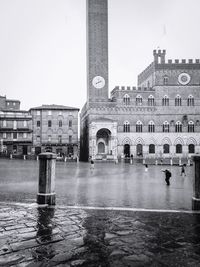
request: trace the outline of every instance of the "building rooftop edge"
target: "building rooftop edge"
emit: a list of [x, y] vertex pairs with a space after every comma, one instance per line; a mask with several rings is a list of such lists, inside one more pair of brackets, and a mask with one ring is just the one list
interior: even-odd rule
[[43, 110], [53, 109], [57, 110], [61, 109], [64, 110], [62, 109], [69, 110], [77, 110], [79, 111], [80, 109], [75, 107], [71, 107], [62, 105], [57, 105], [53, 104], [51, 105], [44, 105], [36, 107], [31, 108], [28, 110], [38, 110], [38, 109], [42, 110], [45, 109]]

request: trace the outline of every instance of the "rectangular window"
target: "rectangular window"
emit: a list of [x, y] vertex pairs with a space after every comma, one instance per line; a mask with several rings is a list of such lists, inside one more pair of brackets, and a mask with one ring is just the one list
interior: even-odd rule
[[62, 120], [59, 120], [59, 127], [62, 127]]
[[70, 134], [69, 139], [69, 143], [72, 143], [72, 136]]
[[37, 123], [37, 127], [40, 127], [40, 121], [37, 121], [36, 125]]
[[17, 132], [14, 132], [13, 135], [13, 139], [17, 139]]
[[17, 121], [13, 121], [13, 129], [17, 129]]
[[69, 127], [72, 127], [72, 120], [69, 120]]
[[3, 122], [3, 127], [6, 127], [7, 123], [5, 119]]
[[58, 138], [58, 143], [60, 143], [61, 145], [62, 141], [62, 135], [59, 135]]
[[52, 111], [48, 111], [48, 115], [51, 116], [52, 115]]
[[24, 127], [27, 127], [27, 122], [28, 121], [24, 120]]
[[35, 113], [39, 116], [40, 115], [40, 111], [38, 111]]
[[40, 136], [37, 136], [36, 139], [37, 142], [40, 142]]
[[3, 133], [3, 139], [6, 139], [7, 138], [7, 134], [5, 133]]
[[50, 120], [48, 120], [48, 127], [51, 127], [52, 125], [52, 121]]
[[48, 135], [48, 142], [51, 142], [51, 135]]
[[27, 137], [27, 133], [23, 133], [23, 138], [26, 139]]

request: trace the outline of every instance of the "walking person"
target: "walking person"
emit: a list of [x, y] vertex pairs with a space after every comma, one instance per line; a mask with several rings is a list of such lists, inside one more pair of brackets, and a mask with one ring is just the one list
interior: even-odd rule
[[171, 176], [172, 176], [170, 171], [168, 169], [164, 170], [161, 171], [165, 173], [165, 180], [167, 185], [169, 186], [170, 184], [170, 180]]
[[186, 176], [186, 174], [185, 170], [186, 164], [182, 164], [184, 165], [181, 165], [181, 174], [179, 175], [184, 176], [182, 175]]
[[90, 164], [91, 164], [90, 167], [91, 170], [94, 170], [94, 163], [93, 159], [91, 159]]
[[148, 164], [145, 164], [145, 172], [148, 172]]

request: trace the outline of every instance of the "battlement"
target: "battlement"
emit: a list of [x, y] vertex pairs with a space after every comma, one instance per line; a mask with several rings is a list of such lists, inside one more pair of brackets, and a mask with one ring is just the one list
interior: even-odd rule
[[138, 76], [138, 84], [140, 84], [156, 71], [156, 69], [164, 69], [168, 68], [172, 69], [175, 68], [186, 69], [184, 68], [193, 69], [199, 69], [200, 67], [200, 59], [191, 59], [185, 60], [187, 59], [180, 59], [182, 60], [177, 59], [171, 60], [173, 59], [168, 59], [166, 63], [165, 57], [166, 55], [166, 50], [153, 50], [154, 61], [141, 72]]
[[152, 87], [146, 88], [148, 87], [143, 87], [127, 86], [115, 86], [115, 87], [111, 92], [111, 94], [117, 91], [155, 91]]
[[167, 63], [165, 64], [200, 64], [200, 59], [193, 59], [195, 60], [191, 59], [187, 59], [189, 60], [184, 59], [178, 60], [180, 59], [174, 59], [174, 62], [172, 59], [168, 59]]

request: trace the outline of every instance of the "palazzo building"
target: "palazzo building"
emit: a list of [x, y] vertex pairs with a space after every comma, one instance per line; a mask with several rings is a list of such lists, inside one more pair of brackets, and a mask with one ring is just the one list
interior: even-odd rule
[[179, 60], [178, 59], [166, 61], [166, 50], [153, 50], [153, 61], [142, 73], [138, 75], [138, 83], [137, 87], [129, 86], [116, 86], [111, 92], [110, 99], [108, 95], [108, 14], [107, 0], [87, 0], [87, 101], [82, 109], [80, 124], [81, 128], [80, 137], [80, 159], [86, 162], [90, 156], [95, 159], [116, 159], [120, 156], [130, 157], [132, 155], [136, 157], [188, 157], [196, 153], [200, 153], [200, 59]]
[[8, 99], [4, 96], [0, 96], [0, 154], [7, 155], [11, 154], [22, 155], [26, 155], [31, 153], [32, 141], [32, 131], [31, 127], [32, 125], [31, 121], [32, 119], [30, 114], [26, 111], [20, 110], [20, 101], [18, 100]]
[[78, 155], [78, 115], [79, 109], [60, 105], [43, 105], [38, 107], [32, 108], [30, 110], [30, 114], [32, 115], [33, 145], [33, 153], [38, 154], [46, 151], [55, 153], [61, 156], [63, 155], [76, 158]]

